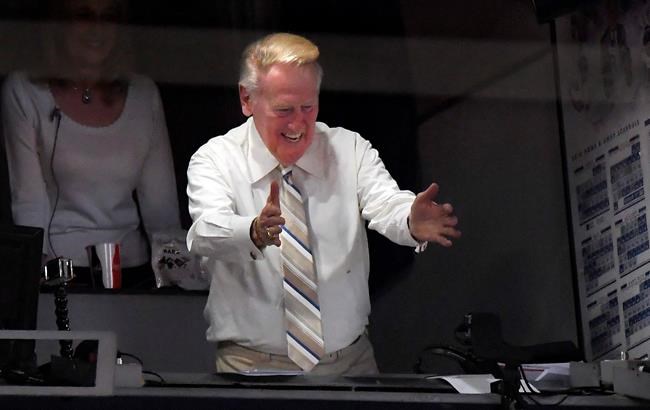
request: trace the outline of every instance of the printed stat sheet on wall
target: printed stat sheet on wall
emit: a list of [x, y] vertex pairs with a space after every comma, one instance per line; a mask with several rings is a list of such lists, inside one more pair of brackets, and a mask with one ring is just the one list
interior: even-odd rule
[[650, 353], [650, 239], [648, 231], [648, 214], [650, 203], [650, 2], [635, 0], [626, 2], [612, 1], [595, 2], [555, 21], [565, 150], [580, 309], [585, 352], [588, 360], [616, 358], [624, 351], [634, 358]]

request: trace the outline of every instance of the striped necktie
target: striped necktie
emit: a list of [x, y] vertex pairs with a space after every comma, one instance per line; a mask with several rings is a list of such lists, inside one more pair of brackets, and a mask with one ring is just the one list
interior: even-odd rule
[[281, 208], [285, 223], [280, 234], [282, 262], [286, 332], [288, 347], [288, 356], [301, 368], [306, 371], [311, 370], [319, 361], [324, 354], [324, 347], [320, 309], [317, 291], [317, 281], [307, 227], [304, 206], [300, 191], [292, 181], [292, 168], [283, 168], [282, 173], [282, 185], [280, 199]]

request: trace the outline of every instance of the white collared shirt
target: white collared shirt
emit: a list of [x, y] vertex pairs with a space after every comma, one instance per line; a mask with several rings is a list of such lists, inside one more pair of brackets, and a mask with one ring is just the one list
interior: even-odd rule
[[[249, 234], [250, 225], [266, 203], [272, 180], [280, 180], [279, 163], [266, 148], [251, 118], [246, 123], [204, 144], [191, 158], [188, 170], [188, 184], [189, 210], [194, 222], [189, 231], [187, 241], [191, 252], [204, 256], [204, 265], [211, 274], [210, 292], [204, 313], [209, 323], [207, 338], [211, 341], [230, 341], [269, 353], [286, 354], [287, 348], [284, 326], [283, 294], [280, 249], [272, 245], [260, 251], [251, 240]], [[370, 307], [368, 285], [369, 265], [368, 244], [363, 221], [369, 221], [369, 226], [398, 244], [415, 247], [419, 245], [410, 235], [406, 220], [415, 196], [412, 192], [400, 190], [369, 142], [356, 133], [340, 128], [330, 128], [320, 121], [316, 126], [313, 142], [293, 168], [293, 178], [304, 197], [319, 288], [319, 295], [326, 352], [332, 352], [347, 346], [362, 333], [368, 322]]]

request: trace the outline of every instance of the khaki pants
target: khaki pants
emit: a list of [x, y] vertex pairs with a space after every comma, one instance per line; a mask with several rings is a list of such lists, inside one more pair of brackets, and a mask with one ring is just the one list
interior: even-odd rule
[[[302, 370], [287, 356], [261, 352], [230, 342], [220, 342], [218, 345], [216, 362], [217, 372], [227, 373], [276, 370], [281, 371], [298, 371]], [[336, 352], [326, 354], [321, 360], [309, 373], [315, 375], [341, 375], [354, 376], [379, 374], [372, 346], [366, 334], [362, 334], [358, 339], [349, 346]]]

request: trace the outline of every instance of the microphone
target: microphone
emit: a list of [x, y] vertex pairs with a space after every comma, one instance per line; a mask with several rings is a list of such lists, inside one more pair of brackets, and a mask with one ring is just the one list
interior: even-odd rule
[[49, 118], [52, 123], [56, 117], [58, 119], [60, 120], [61, 113], [59, 108], [55, 106], [51, 112]]

